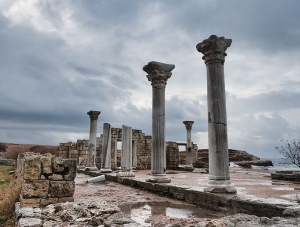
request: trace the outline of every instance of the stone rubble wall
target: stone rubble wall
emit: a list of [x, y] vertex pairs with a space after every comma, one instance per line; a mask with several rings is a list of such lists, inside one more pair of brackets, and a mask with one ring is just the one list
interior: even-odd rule
[[55, 203], [72, 202], [74, 201], [73, 195], [75, 188], [76, 164], [76, 160], [68, 159], [63, 159], [60, 157], [54, 156], [49, 153], [42, 155], [38, 153], [27, 152], [19, 154], [17, 161], [17, 167], [16, 176], [21, 179], [22, 184], [20, 198], [20, 207], [31, 206], [44, 206]]

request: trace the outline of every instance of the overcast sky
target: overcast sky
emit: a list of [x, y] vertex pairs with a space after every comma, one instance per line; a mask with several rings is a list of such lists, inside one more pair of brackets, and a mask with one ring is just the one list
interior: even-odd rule
[[152, 88], [142, 68], [151, 60], [175, 65], [172, 77], [168, 80], [166, 88], [166, 140], [181, 142], [186, 142], [186, 130], [183, 121], [188, 120], [195, 121], [192, 131], [192, 141], [202, 148], [208, 148], [206, 86], [206, 70], [201, 53], [197, 52], [196, 45], [213, 34], [232, 39], [232, 44], [227, 50], [227, 57], [224, 65], [227, 101], [228, 135], [229, 148], [244, 150], [261, 158], [281, 157], [274, 147], [281, 144], [280, 139], [299, 139], [300, 129], [300, 1], [258, 0], [245, 1], [239, 0], [232, 1], [196, 0], [183, 1], [177, 0], [153, 1], [145, 0], [113, 0], [101, 1], [73, 0], [0, 0], [0, 142], [25, 143], [52, 145], [79, 139], [88, 139], [90, 121], [87, 112], [91, 110], [100, 110], [101, 114], [98, 119], [98, 136], [102, 131], [103, 123], [107, 122], [118, 128], [125, 124], [151, 135], [152, 109]]

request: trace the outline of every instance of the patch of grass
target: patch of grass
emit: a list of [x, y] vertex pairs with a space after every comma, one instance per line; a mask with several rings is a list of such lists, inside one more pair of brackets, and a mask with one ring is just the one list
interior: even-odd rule
[[12, 175], [9, 174], [10, 171], [14, 171], [15, 169], [15, 167], [13, 166], [0, 166], [0, 190], [4, 188], [7, 188], [9, 185], [10, 184]]
[[15, 170], [15, 167], [11, 166], [0, 166], [0, 180], [4, 183], [0, 183], [0, 227], [7, 227], [14, 226], [15, 212], [15, 202], [17, 202], [20, 194], [21, 186], [21, 181], [17, 179], [14, 178], [14, 175], [10, 175], [9, 172]]

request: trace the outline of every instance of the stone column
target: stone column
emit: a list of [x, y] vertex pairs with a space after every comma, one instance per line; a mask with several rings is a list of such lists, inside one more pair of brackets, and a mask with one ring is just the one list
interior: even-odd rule
[[85, 170], [91, 171], [95, 171], [98, 170], [98, 169], [95, 164], [96, 152], [96, 144], [97, 126], [97, 121], [98, 117], [101, 112], [100, 111], [96, 111], [90, 110], [90, 111], [86, 113], [90, 116], [90, 128], [88, 154], [88, 158]]
[[132, 165], [133, 169], [136, 169], [137, 165], [137, 140], [133, 140], [132, 143]]
[[122, 125], [122, 142], [121, 161], [121, 172], [118, 173], [117, 176], [127, 177], [131, 177], [135, 176], [133, 172], [132, 171], [132, 127], [126, 126], [127, 125]]
[[112, 172], [111, 167], [111, 125], [108, 123], [104, 123], [103, 126], [103, 135], [102, 150], [102, 154], [101, 167], [100, 172], [105, 173], [107, 173]]
[[228, 149], [227, 126], [225, 91], [224, 70], [224, 65], [226, 53], [225, 52], [232, 42], [232, 40], [212, 35], [207, 39], [200, 43], [196, 46], [197, 50], [204, 55], [202, 58], [206, 64], [207, 74], [207, 94], [208, 116], [208, 128], [209, 150], [209, 182], [204, 191], [209, 192], [232, 193], [236, 193], [236, 189], [231, 185], [229, 173], [229, 160]]
[[187, 137], [186, 154], [186, 166], [188, 166], [192, 167], [193, 165], [192, 147], [191, 136], [191, 132], [192, 126], [194, 123], [194, 121], [183, 121], [183, 123], [185, 126], [187, 130]]
[[161, 63], [152, 61], [143, 67], [143, 70], [148, 73], [147, 77], [150, 82], [151, 80], [152, 90], [152, 143], [151, 166], [151, 171], [152, 175], [149, 180], [150, 182], [167, 183], [171, 181], [166, 175], [166, 155], [165, 132], [165, 89], [167, 81], [172, 75], [171, 71], [175, 68], [175, 65]]

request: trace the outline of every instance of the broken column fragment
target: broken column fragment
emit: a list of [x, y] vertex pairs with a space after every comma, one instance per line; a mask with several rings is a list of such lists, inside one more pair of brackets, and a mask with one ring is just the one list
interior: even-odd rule
[[122, 127], [122, 142], [121, 161], [121, 172], [118, 173], [117, 176], [130, 177], [131, 177], [135, 176], [133, 172], [132, 171], [132, 127], [124, 125]]
[[90, 116], [90, 125], [89, 144], [89, 151], [88, 158], [85, 170], [90, 171], [97, 171], [98, 169], [96, 166], [95, 160], [96, 156], [96, 144], [97, 126], [97, 121], [98, 117], [101, 112], [100, 111], [96, 111], [90, 110], [90, 111], [86, 113]]
[[236, 193], [236, 189], [231, 184], [229, 173], [228, 139], [227, 132], [227, 124], [225, 92], [224, 69], [225, 56], [227, 55], [225, 52], [232, 42], [232, 40], [213, 35], [196, 45], [197, 50], [204, 55], [202, 58], [206, 64], [207, 74], [207, 94], [208, 116], [208, 129], [209, 151], [209, 182], [204, 191], [209, 192], [232, 193]]
[[149, 180], [150, 182], [168, 183], [171, 181], [166, 175], [166, 153], [165, 130], [165, 88], [168, 80], [172, 75], [171, 71], [175, 68], [175, 65], [161, 63], [152, 61], [143, 67], [143, 70], [148, 73], [147, 78], [151, 82], [152, 88], [152, 143], [151, 166], [151, 171], [152, 175]]
[[112, 172], [111, 165], [111, 125], [108, 123], [104, 123], [103, 126], [103, 133], [102, 152], [102, 160], [100, 172], [105, 173], [107, 173]]

